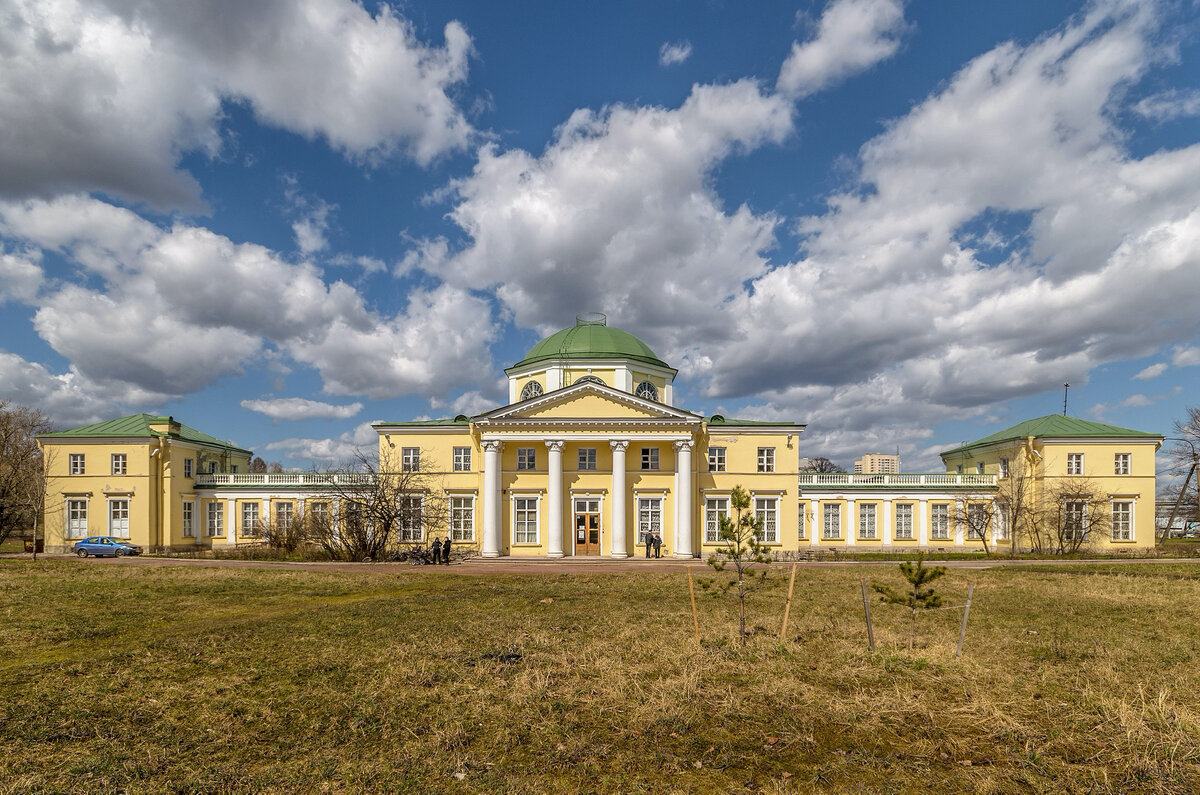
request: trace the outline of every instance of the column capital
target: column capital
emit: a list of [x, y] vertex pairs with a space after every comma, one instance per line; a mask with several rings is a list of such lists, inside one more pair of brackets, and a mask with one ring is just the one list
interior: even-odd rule
[[630, 444], [630, 440], [610, 440], [609, 444], [614, 451], [618, 451], [625, 452]]
[[549, 451], [553, 453], [561, 453], [565, 446], [565, 442], [561, 440], [546, 440], [545, 444]]
[[690, 451], [694, 446], [695, 442], [690, 439], [685, 440], [680, 440], [673, 442], [674, 447], [677, 451], [688, 450]]
[[503, 446], [503, 442], [498, 440], [483, 440], [480, 445], [485, 452], [499, 452]]

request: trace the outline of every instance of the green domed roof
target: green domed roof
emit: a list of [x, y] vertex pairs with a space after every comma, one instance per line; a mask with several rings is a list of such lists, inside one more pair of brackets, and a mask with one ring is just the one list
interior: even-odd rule
[[646, 344], [633, 335], [620, 329], [607, 326], [601, 315], [599, 320], [585, 320], [582, 315], [576, 325], [556, 332], [537, 343], [520, 362], [514, 365], [512, 369], [540, 361], [558, 359], [584, 359], [627, 358], [670, 369]]

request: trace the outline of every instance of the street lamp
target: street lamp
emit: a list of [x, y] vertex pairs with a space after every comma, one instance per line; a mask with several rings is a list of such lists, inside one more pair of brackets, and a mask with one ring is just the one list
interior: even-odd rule
[[[1193, 461], [1173, 507], [1172, 511], [1159, 541], [1160, 544], [1167, 539], [1181, 503], [1193, 475], [1200, 464], [1200, 454], [1197, 450], [1196, 446], [1191, 440], [1180, 437], [1164, 437], [1164, 441], [1168, 440], [1187, 443], [1191, 449]], [[1197, 481], [1198, 503], [1200, 506], [1200, 477]]]

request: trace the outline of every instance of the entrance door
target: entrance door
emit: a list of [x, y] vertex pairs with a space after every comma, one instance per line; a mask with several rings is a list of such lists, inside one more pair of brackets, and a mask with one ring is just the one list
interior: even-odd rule
[[600, 512], [598, 499], [575, 499], [575, 555], [600, 555]]

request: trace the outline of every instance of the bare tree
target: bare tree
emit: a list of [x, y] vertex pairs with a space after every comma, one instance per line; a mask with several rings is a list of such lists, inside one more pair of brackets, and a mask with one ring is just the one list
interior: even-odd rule
[[1047, 489], [1039, 511], [1042, 536], [1051, 540], [1052, 550], [1066, 554], [1078, 552], [1089, 547], [1111, 531], [1111, 513], [1108, 495], [1088, 477], [1070, 477], [1061, 479]]
[[1175, 438], [1165, 452], [1168, 463], [1165, 469], [1155, 474], [1162, 478], [1163, 485], [1156, 497], [1160, 503], [1171, 506], [1162, 520], [1163, 528], [1160, 540], [1169, 536], [1174, 517], [1200, 521], [1200, 458], [1197, 454], [1200, 450], [1200, 407], [1187, 407], [1187, 419], [1174, 421]]
[[266, 473], [268, 470], [266, 461], [258, 456], [254, 456], [249, 463], [248, 471], [251, 473]]
[[258, 526], [260, 537], [270, 548], [293, 553], [306, 542], [312, 540], [318, 540], [327, 524], [322, 516], [304, 510], [293, 515], [276, 513], [268, 520], [260, 520]]
[[51, 431], [52, 427], [47, 417], [37, 410], [21, 406], [15, 406], [4, 400], [0, 405], [0, 544], [16, 531], [22, 534], [34, 528], [44, 509], [45, 491], [45, 475], [43, 454], [37, 442], [37, 435]]
[[807, 458], [807, 463], [800, 467], [800, 472], [823, 473], [843, 473], [847, 470], [826, 457]]
[[357, 561], [380, 560], [398, 545], [423, 543], [432, 534], [436, 535], [448, 527], [448, 501], [434, 474], [435, 468], [426, 455], [419, 456], [419, 463], [402, 466], [396, 456], [383, 456], [378, 463], [360, 452], [347, 469], [324, 472], [323, 496], [337, 508], [321, 518], [311, 516], [308, 527], [312, 537], [332, 558]]
[[953, 521], [963, 527], [966, 540], [979, 540], [987, 557], [991, 555], [992, 531], [1000, 526], [1004, 520], [1005, 504], [997, 500], [993, 492], [980, 492], [966, 495], [955, 502]]

